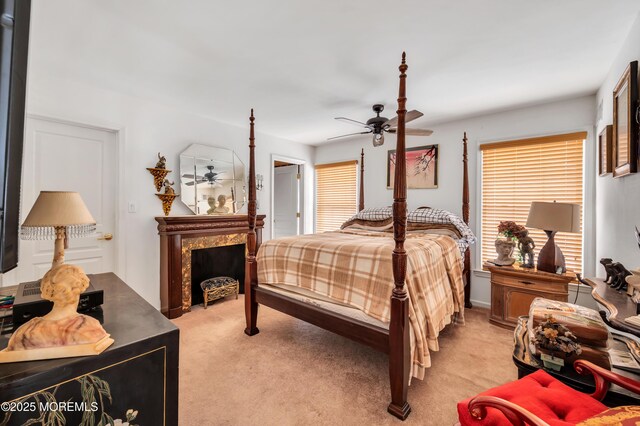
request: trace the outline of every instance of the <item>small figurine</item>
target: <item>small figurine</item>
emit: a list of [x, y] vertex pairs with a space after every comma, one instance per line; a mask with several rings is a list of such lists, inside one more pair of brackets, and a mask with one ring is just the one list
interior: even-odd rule
[[173, 184], [174, 186], [174, 182], [167, 179], [165, 179], [163, 183], [164, 189], [164, 194], [173, 195], [175, 195], [175, 191], [172, 187]]
[[632, 275], [620, 262], [615, 262], [611, 264], [613, 272], [613, 277], [611, 287], [617, 290], [623, 291], [627, 291], [627, 286], [626, 277]]
[[521, 254], [522, 258], [522, 267], [527, 268], [534, 268], [534, 252], [535, 244], [532, 238], [528, 236], [528, 230], [524, 229], [514, 234], [518, 240], [518, 248]]
[[604, 268], [606, 273], [605, 283], [611, 285], [614, 271], [613, 270], [611, 266], [613, 262], [611, 258], [601, 258], [600, 261]]
[[156, 169], [165, 169], [166, 167], [166, 157], [160, 154], [160, 152], [158, 152], [158, 161], [155, 166]]

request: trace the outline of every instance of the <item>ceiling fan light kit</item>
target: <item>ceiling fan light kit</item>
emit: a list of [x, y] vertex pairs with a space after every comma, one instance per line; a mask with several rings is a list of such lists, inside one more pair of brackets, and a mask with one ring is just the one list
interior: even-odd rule
[[[375, 148], [384, 144], [384, 133], [397, 133], [396, 125], [398, 120], [397, 116], [390, 119], [380, 116], [385, 106], [381, 104], [374, 104], [372, 109], [377, 115], [369, 119], [365, 123], [345, 117], [337, 117], [334, 119], [347, 123], [364, 127], [366, 131], [354, 133], [328, 138], [327, 140], [332, 140], [351, 136], [367, 134], [373, 134], [372, 142]], [[430, 136], [433, 132], [427, 129], [405, 129], [405, 135], [426, 136]], [[415, 109], [406, 113], [405, 122], [412, 121], [424, 115]]]

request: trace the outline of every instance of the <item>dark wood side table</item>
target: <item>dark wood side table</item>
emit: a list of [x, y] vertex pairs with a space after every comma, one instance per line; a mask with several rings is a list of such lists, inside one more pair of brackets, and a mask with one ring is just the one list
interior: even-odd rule
[[611, 327], [634, 335], [640, 338], [640, 327], [631, 324], [625, 321], [625, 318], [636, 316], [636, 303], [624, 292], [613, 289], [605, 283], [603, 279], [595, 278], [586, 278], [583, 281], [592, 287], [592, 296], [598, 304], [600, 309], [600, 314], [605, 322]]
[[[113, 273], [88, 275], [94, 288], [105, 290], [101, 314], [91, 314], [101, 320], [105, 329], [116, 342], [98, 356], [80, 357], [0, 364], [0, 403], [9, 402], [13, 405], [0, 404], [0, 424], [20, 425], [44, 415], [45, 419], [52, 415], [48, 408], [63, 416], [67, 425], [80, 425], [85, 408], [95, 415], [93, 424], [98, 424], [103, 413], [112, 419], [127, 422], [127, 412], [134, 409], [138, 412], [133, 425], [178, 425], [178, 378], [179, 330], [167, 319]], [[1, 334], [0, 339], [0, 349], [6, 348], [10, 334]], [[67, 406], [45, 405], [52, 399], [60, 404], [71, 400], [74, 404]], [[43, 420], [35, 423], [49, 424]], [[103, 417], [103, 424], [108, 423]]]
[[[529, 339], [528, 337], [527, 324], [528, 317], [524, 316], [519, 318], [514, 333], [514, 349], [512, 357], [514, 363], [518, 369], [518, 377], [519, 379], [540, 369], [543, 369], [552, 376], [571, 387], [583, 393], [593, 393], [595, 390], [595, 385], [592, 376], [583, 376], [577, 373], [571, 368], [565, 366], [561, 372], [558, 372], [544, 368], [541, 360], [531, 353], [528, 343]], [[640, 400], [636, 394], [612, 384], [603, 402], [606, 406], [636, 405], [640, 404]], [[614, 367], [612, 371], [616, 373], [636, 380], [640, 380], [640, 375]], [[612, 345], [613, 349], [626, 350], [626, 345], [619, 341], [612, 339]]]
[[530, 304], [537, 297], [541, 297], [566, 302], [568, 298], [568, 283], [575, 279], [575, 275], [570, 272], [563, 274], [556, 274], [538, 271], [536, 269], [522, 268], [518, 266], [501, 266], [485, 263], [484, 268], [491, 272], [491, 302], [490, 323], [509, 328], [515, 327], [519, 316], [528, 315]]

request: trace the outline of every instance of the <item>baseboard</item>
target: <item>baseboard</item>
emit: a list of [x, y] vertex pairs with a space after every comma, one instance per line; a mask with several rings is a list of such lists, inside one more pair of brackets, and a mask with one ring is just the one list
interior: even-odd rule
[[472, 305], [475, 307], [490, 309], [491, 305], [491, 304], [484, 301], [475, 300], [471, 300]]

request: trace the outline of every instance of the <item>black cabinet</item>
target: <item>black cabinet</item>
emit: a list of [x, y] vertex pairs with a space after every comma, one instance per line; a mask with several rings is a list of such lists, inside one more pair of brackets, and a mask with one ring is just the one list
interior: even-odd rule
[[[104, 289], [103, 326], [116, 342], [99, 356], [0, 364], [0, 424], [19, 425], [30, 419], [52, 416], [64, 416], [66, 424], [82, 424], [83, 417], [94, 416], [95, 421], [88, 424], [108, 423], [108, 418], [141, 425], [178, 425], [178, 380], [179, 330], [160, 313], [112, 273], [89, 275], [93, 287]], [[0, 337], [0, 349], [6, 347], [9, 335]], [[8, 415], [9, 422], [3, 424]]]

